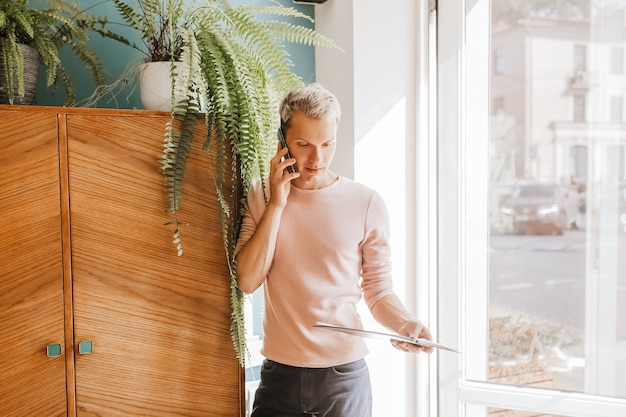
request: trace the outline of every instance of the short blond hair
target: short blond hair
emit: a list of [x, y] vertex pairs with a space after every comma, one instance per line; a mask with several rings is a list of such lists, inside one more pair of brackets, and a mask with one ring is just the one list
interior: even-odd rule
[[307, 117], [316, 119], [333, 120], [338, 124], [341, 116], [341, 110], [339, 102], [335, 95], [318, 83], [312, 83], [297, 87], [290, 91], [283, 99], [280, 105], [279, 112], [281, 120], [281, 126], [288, 128], [292, 117], [297, 113], [304, 113]]

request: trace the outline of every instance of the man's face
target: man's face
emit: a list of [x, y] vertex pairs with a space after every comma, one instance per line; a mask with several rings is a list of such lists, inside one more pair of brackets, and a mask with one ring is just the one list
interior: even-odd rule
[[336, 151], [336, 135], [337, 125], [334, 120], [315, 119], [307, 117], [302, 113], [297, 113], [291, 118], [290, 125], [286, 132], [286, 141], [292, 157], [297, 159], [296, 166], [301, 175], [293, 181], [294, 185], [300, 188], [309, 189], [323, 188], [335, 181], [336, 176], [328, 169]]

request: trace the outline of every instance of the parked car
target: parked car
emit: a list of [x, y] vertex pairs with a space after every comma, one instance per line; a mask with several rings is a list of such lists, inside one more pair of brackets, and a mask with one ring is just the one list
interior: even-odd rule
[[500, 214], [504, 223], [509, 225], [512, 232], [518, 234], [563, 234], [568, 227], [568, 217], [566, 211], [566, 196], [563, 189], [560, 185], [534, 182], [524, 182], [516, 185], [509, 195], [503, 197], [500, 204]]

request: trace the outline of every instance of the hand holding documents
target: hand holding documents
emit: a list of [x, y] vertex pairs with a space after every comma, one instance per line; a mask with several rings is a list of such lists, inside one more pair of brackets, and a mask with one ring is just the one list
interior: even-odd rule
[[362, 329], [351, 328], [318, 322], [313, 326], [339, 332], [350, 334], [357, 336], [373, 338], [382, 338], [398, 340], [415, 344], [426, 347], [434, 348], [460, 353], [460, 352], [436, 342], [421, 338], [415, 338], [404, 336], [398, 334], [366, 330]]

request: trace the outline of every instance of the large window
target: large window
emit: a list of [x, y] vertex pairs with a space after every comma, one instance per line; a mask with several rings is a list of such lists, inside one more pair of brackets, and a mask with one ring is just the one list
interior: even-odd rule
[[502, 48], [498, 48], [493, 51], [493, 74], [496, 75], [503, 74], [505, 71], [505, 56], [504, 49]]
[[577, 95], [579, 94], [573, 96], [573, 116], [572, 120], [575, 122], [585, 122], [586, 106], [586, 97], [583, 95]]
[[570, 181], [577, 183], [585, 183], [587, 176], [587, 172], [588, 153], [586, 145], [573, 145], [570, 149]]
[[[460, 0], [456, 2], [439, 2], [439, 151], [439, 237], [441, 290], [440, 321], [444, 339], [457, 339], [464, 355], [441, 358], [439, 416], [480, 416], [611, 417], [626, 416], [626, 184], [624, 176], [626, 129], [621, 122], [621, 99], [626, 91], [626, 79], [614, 77], [626, 42], [626, 4], [621, 1], [544, 1]], [[502, 72], [496, 71], [497, 50], [508, 50], [507, 63]], [[489, 107], [496, 103], [507, 103], [496, 111]]]
[[[574, 45], [574, 70], [586, 70], [586, 58], [587, 51], [585, 45]], [[518, 10], [513, 10], [518, 14], [513, 17], [517, 18], [521, 17], [522, 12]], [[499, 13], [499, 11], [504, 9], [508, 6], [503, 6], [502, 9], [497, 9]], [[511, 9], [515, 9], [512, 6]], [[511, 20], [513, 19], [508, 19]]]

